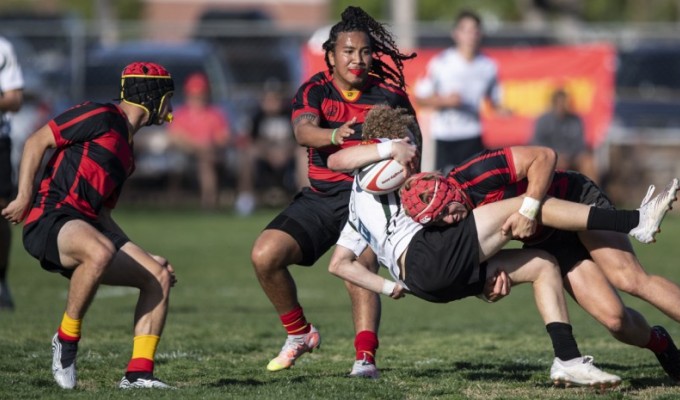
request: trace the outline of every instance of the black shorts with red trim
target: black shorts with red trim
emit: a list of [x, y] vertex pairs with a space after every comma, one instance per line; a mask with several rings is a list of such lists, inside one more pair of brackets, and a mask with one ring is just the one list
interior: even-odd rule
[[[576, 232], [556, 230], [551, 228], [546, 228], [544, 233], [544, 238], [536, 242], [526, 243], [523, 248], [541, 249], [546, 251], [555, 256], [559, 264], [562, 276], [566, 275], [578, 262], [585, 260], [592, 260], [590, 253], [582, 243]], [[591, 180], [582, 174], [573, 172], [561, 172], [555, 174], [561, 176], [566, 176], [568, 179], [568, 190], [563, 199], [600, 208], [611, 209], [615, 208], [612, 202], [600, 188]]]
[[66, 223], [73, 220], [82, 220], [91, 225], [109, 239], [118, 251], [130, 239], [116, 232], [111, 231], [105, 228], [100, 224], [84, 217], [78, 213], [66, 207], [63, 207], [58, 210], [51, 211], [43, 215], [37, 220], [25, 226], [23, 233], [23, 244], [28, 253], [40, 261], [41, 267], [50, 272], [56, 272], [68, 278], [72, 275], [73, 269], [64, 268], [61, 264], [57, 240], [59, 232]]
[[306, 266], [311, 266], [333, 246], [335, 245], [348, 217], [348, 206], [351, 190], [344, 190], [333, 193], [321, 193], [306, 187], [296, 195], [291, 204], [269, 223], [265, 229], [275, 229], [288, 233], [296, 240], [302, 251], [303, 257], [299, 265]]
[[[486, 277], [486, 263], [479, 263], [479, 244], [474, 216], [472, 215], [457, 224], [444, 227], [428, 227], [421, 230], [412, 238], [407, 251], [405, 262], [405, 282], [411, 292], [418, 297], [430, 302], [439, 303], [445, 303], [482, 293]], [[473, 276], [476, 269], [479, 271], [477, 276]]]

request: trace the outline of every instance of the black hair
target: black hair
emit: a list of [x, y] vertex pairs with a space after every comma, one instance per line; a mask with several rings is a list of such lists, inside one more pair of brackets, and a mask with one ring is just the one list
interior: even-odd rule
[[475, 12], [471, 10], [461, 10], [457, 15], [454, 21], [454, 28], [458, 26], [461, 21], [465, 19], [470, 19], [474, 20], [476, 24], [480, 29], [481, 30], [483, 26], [481, 18], [478, 13]]
[[[343, 32], [363, 32], [367, 34], [370, 40], [373, 57], [371, 72], [385, 81], [390, 81], [405, 90], [405, 80], [403, 72], [403, 61], [414, 58], [418, 55], [414, 53], [407, 55], [400, 52], [391, 33], [387, 30], [385, 24], [380, 23], [359, 7], [349, 6], [343, 11], [340, 22], [336, 23], [331, 29], [328, 40], [325, 41], [322, 47], [325, 52], [325, 61], [328, 68], [332, 73], [333, 68], [329, 60], [329, 53], [335, 51], [338, 35]], [[381, 60], [383, 54], [390, 57], [396, 69]]]

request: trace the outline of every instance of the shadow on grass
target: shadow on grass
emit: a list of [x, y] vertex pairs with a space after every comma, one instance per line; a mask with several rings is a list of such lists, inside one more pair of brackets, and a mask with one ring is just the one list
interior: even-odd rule
[[264, 382], [249, 378], [247, 379], [230, 379], [224, 378], [210, 384], [209, 387], [214, 387], [218, 388], [223, 387], [241, 386], [250, 387], [254, 387], [261, 386], [269, 384], [269, 382]]

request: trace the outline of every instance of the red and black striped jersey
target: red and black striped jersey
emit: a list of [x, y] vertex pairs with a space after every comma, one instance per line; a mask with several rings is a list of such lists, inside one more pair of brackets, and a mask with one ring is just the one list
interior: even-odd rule
[[[468, 207], [473, 208], [486, 204], [521, 195], [525, 193], [529, 182], [526, 178], [518, 180], [510, 147], [493, 150], [488, 150], [471, 157], [448, 173], [448, 178], [461, 186], [468, 196]], [[572, 184], [576, 182], [577, 174], [565, 171], [556, 171], [547, 194], [554, 197], [579, 202], [580, 185]], [[525, 244], [539, 242], [550, 236], [553, 229], [539, 225], [534, 235], [530, 238], [524, 239]]]
[[[344, 147], [349, 147], [360, 143], [363, 123], [368, 112], [375, 105], [384, 104], [395, 108], [400, 107], [406, 109], [415, 116], [415, 111], [406, 93], [398, 87], [384, 83], [377, 77], [370, 75], [365, 85], [356, 95], [349, 99], [336, 86], [329, 71], [318, 72], [299, 88], [293, 100], [292, 120], [294, 121], [302, 115], [311, 114], [319, 118], [319, 127], [333, 129], [341, 126], [355, 116], [358, 122], [352, 127], [356, 132], [340, 146], [331, 145], [320, 148], [308, 148], [308, 176], [313, 189], [322, 192], [333, 192], [339, 190], [351, 190], [352, 176], [345, 173], [331, 171], [327, 166], [327, 160], [330, 155]], [[422, 138], [417, 136], [416, 140], [418, 144], [422, 143]]]
[[56, 142], [56, 149], [46, 167], [36, 196], [26, 221], [26, 225], [39, 218], [42, 214], [56, 209], [67, 208], [89, 219], [96, 219], [102, 207], [113, 208], [116, 204], [124, 182], [134, 169], [132, 136], [129, 131], [126, 117], [116, 105], [87, 102], [70, 109], [48, 122]]
[[[465, 161], [449, 172], [448, 178], [458, 184], [466, 193], [470, 202], [469, 206], [474, 207], [521, 195], [525, 193], [529, 182], [525, 179], [518, 180], [510, 147], [500, 149], [483, 151]], [[547, 194], [560, 199], [568, 199], [572, 196], [568, 192], [571, 174], [563, 171], [556, 171]]]

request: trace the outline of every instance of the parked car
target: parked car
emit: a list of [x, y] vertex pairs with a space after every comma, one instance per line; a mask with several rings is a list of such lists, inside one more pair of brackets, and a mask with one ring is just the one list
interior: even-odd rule
[[200, 16], [193, 34], [195, 39], [208, 41], [215, 46], [218, 56], [232, 71], [235, 82], [232, 95], [234, 100], [238, 103], [242, 112], [247, 115], [251, 114], [255, 109], [265, 84], [269, 81], [275, 81], [282, 86], [283, 90], [292, 93], [301, 83], [302, 68], [300, 53], [300, 47], [307, 35], [276, 27], [275, 21], [267, 14], [261, 10], [254, 9], [232, 10], [215, 10], [209, 9]]
[[618, 50], [616, 70], [616, 96], [614, 124], [614, 129], [625, 130], [625, 135], [639, 135], [650, 129], [657, 131], [670, 130], [677, 131], [680, 127], [680, 73], [680, 44], [645, 44], [629, 48], [622, 48]]
[[[178, 43], [142, 42], [137, 41], [90, 49], [87, 53], [83, 74], [83, 88], [84, 98], [75, 100], [77, 102], [88, 100], [103, 102], [111, 102], [119, 97], [120, 74], [126, 65], [135, 61], [148, 61], [158, 63], [166, 67], [173, 77], [176, 88], [173, 100], [175, 106], [182, 104], [184, 100], [182, 86], [186, 78], [192, 73], [201, 72], [207, 76], [210, 86], [213, 102], [221, 106], [227, 115], [232, 115], [234, 108], [231, 101], [230, 92], [233, 81], [231, 73], [216, 55], [213, 47], [207, 43], [198, 41]], [[152, 126], [140, 130], [135, 137], [136, 172], [131, 179], [145, 179], [154, 183], [163, 183], [166, 178], [180, 167], [172, 153], [167, 151], [169, 143], [165, 126]]]

